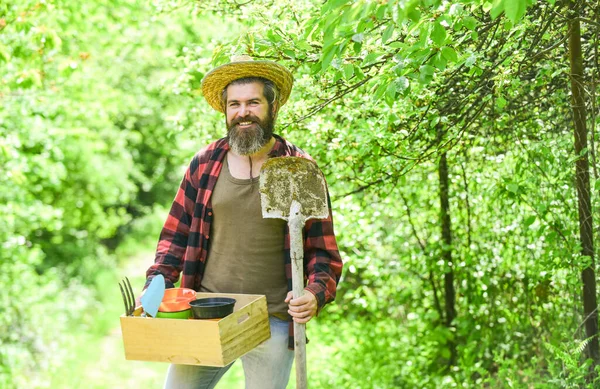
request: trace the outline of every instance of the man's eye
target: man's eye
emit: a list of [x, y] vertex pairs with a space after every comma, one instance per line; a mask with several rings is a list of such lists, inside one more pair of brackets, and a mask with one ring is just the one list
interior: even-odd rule
[[231, 103], [230, 102], [229, 107], [236, 107], [240, 105], [237, 103]]

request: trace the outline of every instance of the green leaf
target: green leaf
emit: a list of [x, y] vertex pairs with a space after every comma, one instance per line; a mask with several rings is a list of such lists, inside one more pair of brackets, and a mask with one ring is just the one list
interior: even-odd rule
[[424, 23], [424, 20], [417, 20], [419, 21], [415, 21], [414, 25], [410, 26], [407, 35], [412, 35], [416, 33], [414, 32], [420, 29], [421, 29]]
[[434, 67], [428, 65], [424, 65], [420, 67], [420, 72], [429, 75], [433, 75], [435, 71]]
[[428, 65], [424, 65], [419, 68], [420, 73], [419, 78], [419, 82], [423, 84], [427, 84], [431, 82], [433, 78], [433, 75], [435, 71], [435, 67]]
[[442, 46], [444, 43], [446, 39], [447, 34], [445, 29], [439, 22], [435, 22], [432, 29], [431, 34], [430, 36], [433, 42], [438, 46]]
[[319, 31], [319, 24], [320, 18], [318, 17], [314, 17], [309, 19], [304, 23], [302, 30], [305, 32], [303, 34], [304, 40], [301, 39], [297, 41], [299, 45], [301, 43], [308, 44], [306, 40], [311, 39], [318, 39], [311, 36], [316, 32]]
[[386, 90], [385, 95], [386, 93], [386, 99], [395, 99], [396, 91], [397, 91], [397, 87], [395, 82], [390, 82], [387, 87]]
[[496, 99], [496, 104], [497, 108], [501, 110], [505, 107], [507, 103], [506, 99], [505, 99], [501, 96]]
[[347, 80], [351, 79], [354, 74], [354, 65], [350, 63], [346, 64], [345, 63], [343, 67], [344, 75], [345, 79]]
[[303, 50], [307, 51], [312, 50], [312, 48], [309, 43], [302, 39], [300, 39], [294, 43], [298, 46], [297, 47]]
[[343, 73], [340, 71], [336, 71], [334, 75], [333, 82], [334, 83], [338, 82], [343, 76]]
[[385, 44], [389, 39], [392, 35], [394, 31], [395, 27], [396, 26], [392, 23], [389, 23], [391, 24], [387, 27], [382, 35], [382, 39], [381, 40], [382, 44]]
[[372, 63], [376, 61], [380, 55], [380, 53], [374, 52], [370, 53], [364, 58], [364, 59], [362, 63], [363, 65], [367, 65]]
[[373, 96], [374, 101], [380, 100], [386, 91], [387, 87], [387, 84], [383, 82], [378, 85], [376, 90]]
[[515, 23], [522, 18], [526, 10], [526, 6], [525, 1], [521, 0], [504, 0], [504, 10], [506, 15], [508, 19]]
[[294, 59], [296, 58], [295, 53], [293, 50], [285, 49], [283, 50], [284, 54], [285, 54], [291, 58]]
[[545, 215], [548, 209], [548, 206], [545, 204], [538, 204], [536, 208], [539, 214]]
[[379, 6], [376, 12], [376, 16], [378, 20], [382, 20], [385, 16], [388, 6], [387, 4], [384, 4]]
[[281, 41], [282, 39], [283, 38], [272, 30], [268, 30], [270, 31], [267, 31], [267, 38], [272, 42], [276, 43]]
[[492, 19], [496, 19], [504, 10], [504, 4], [503, 0], [495, 0], [490, 11], [490, 15]]
[[523, 221], [523, 224], [527, 227], [531, 226], [535, 221], [536, 221], [537, 217], [536, 215], [531, 215], [533, 216], [530, 216]]
[[396, 83], [394, 82], [390, 82], [386, 89], [385, 94], [385, 100], [387, 104], [391, 107], [394, 103], [396, 99]]
[[341, 20], [345, 23], [353, 26], [355, 21], [359, 18], [360, 18], [361, 7], [354, 3], [355, 4], [348, 5], [344, 10], [341, 16]]
[[408, 18], [414, 22], [418, 22], [420, 20], [421, 16], [421, 14], [419, 10], [415, 8], [411, 8], [407, 13]]
[[426, 24], [422, 24], [419, 30], [419, 35], [420, 39], [419, 44], [420, 42], [421, 47], [426, 47], [430, 44], [428, 44], [428, 40], [430, 36], [430, 29], [428, 25]]
[[350, 0], [330, 0], [325, 2], [321, 10], [322, 15], [341, 7], [345, 5]]
[[456, 52], [453, 48], [449, 47], [442, 47], [441, 50], [442, 55], [449, 61], [452, 62], [456, 62], [458, 59]]
[[320, 62], [316, 62], [311, 66], [310, 71], [310, 72], [313, 76], [314, 75], [318, 73], [322, 70], [322, 65]]
[[359, 81], [364, 79], [365, 77], [364, 73], [360, 67], [356, 65], [354, 65], [354, 73], [355, 75]]
[[332, 46], [327, 47], [324, 49], [321, 61], [321, 69], [324, 71], [328, 68], [333, 58], [336, 53], [336, 46], [334, 45], [330, 45]]
[[478, 23], [478, 22], [475, 18], [471, 16], [468, 16], [463, 19], [463, 22], [465, 26], [468, 29], [472, 31], [475, 30]]
[[516, 194], [518, 193], [519, 189], [519, 188], [518, 184], [514, 183], [510, 183], [506, 185], [506, 189], [510, 192]]
[[441, 51], [436, 53], [431, 62], [433, 65], [441, 71], [445, 70], [447, 65], [447, 59], [442, 55]]
[[406, 46], [406, 44], [402, 42], [394, 42], [390, 43], [389, 47], [396, 48], [405, 48]]

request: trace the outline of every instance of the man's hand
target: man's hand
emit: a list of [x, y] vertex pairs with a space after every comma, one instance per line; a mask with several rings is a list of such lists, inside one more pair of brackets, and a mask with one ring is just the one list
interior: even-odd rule
[[316, 297], [311, 292], [305, 291], [303, 295], [298, 298], [293, 299], [293, 295], [291, 291], [287, 293], [287, 296], [284, 302], [288, 303], [288, 312], [292, 317], [295, 322], [300, 323], [306, 323], [312, 319], [316, 315], [318, 306]]

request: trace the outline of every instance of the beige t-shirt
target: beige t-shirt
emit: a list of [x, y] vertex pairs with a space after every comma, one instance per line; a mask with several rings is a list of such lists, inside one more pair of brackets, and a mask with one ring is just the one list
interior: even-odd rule
[[226, 157], [211, 198], [213, 214], [209, 246], [208, 258], [200, 290], [202, 292], [226, 293], [262, 294], [266, 295], [269, 314], [284, 318], [288, 317], [287, 304], [283, 302], [288, 292], [284, 261], [285, 221], [280, 219], [263, 219], [261, 209], [259, 187], [259, 178], [247, 179], [238, 179], [231, 176]]

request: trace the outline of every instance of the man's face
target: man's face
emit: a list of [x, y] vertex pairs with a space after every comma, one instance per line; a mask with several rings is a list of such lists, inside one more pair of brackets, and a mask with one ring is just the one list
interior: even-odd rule
[[234, 152], [239, 155], [250, 155], [255, 153], [271, 139], [273, 131], [274, 121], [274, 112], [270, 107], [263, 93], [264, 85], [258, 82], [253, 83], [228, 85], [227, 90], [226, 113], [226, 123], [228, 130], [229, 145]]

